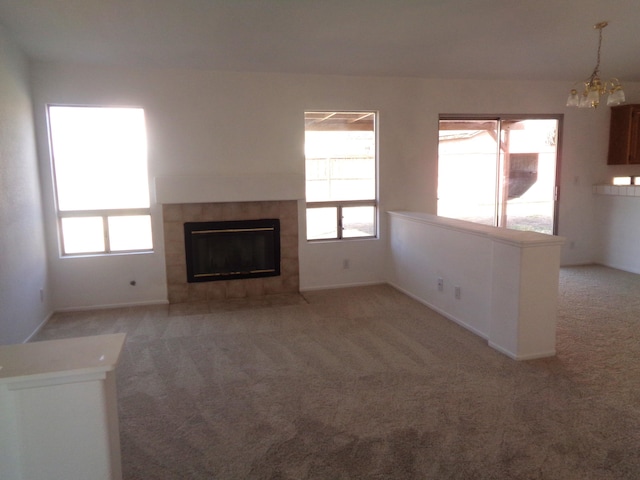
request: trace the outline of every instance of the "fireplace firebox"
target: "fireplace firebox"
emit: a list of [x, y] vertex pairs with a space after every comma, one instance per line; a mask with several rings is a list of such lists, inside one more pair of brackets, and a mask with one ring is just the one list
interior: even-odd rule
[[186, 222], [184, 226], [187, 279], [188, 283], [276, 276], [280, 275], [280, 221], [275, 219], [202, 222]]

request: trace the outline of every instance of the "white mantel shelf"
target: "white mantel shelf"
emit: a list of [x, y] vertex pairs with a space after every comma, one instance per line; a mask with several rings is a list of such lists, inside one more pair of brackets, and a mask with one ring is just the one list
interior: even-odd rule
[[159, 176], [155, 178], [155, 197], [156, 203], [163, 204], [197, 203], [268, 201], [298, 200], [305, 198], [305, 181], [304, 174], [282, 173], [272, 173], [268, 174], [211, 175]]
[[640, 185], [593, 185], [593, 193], [597, 195], [622, 196], [631, 197], [640, 197]]
[[116, 397], [115, 370], [125, 339], [125, 334], [95, 336], [46, 341], [14, 345], [0, 346], [0, 445], [0, 478], [18, 480], [55, 480], [89, 478], [99, 480], [118, 480], [122, 479]]

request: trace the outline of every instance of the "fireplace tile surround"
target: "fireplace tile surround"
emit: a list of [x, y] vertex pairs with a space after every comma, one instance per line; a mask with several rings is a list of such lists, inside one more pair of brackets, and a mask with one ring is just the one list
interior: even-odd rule
[[[298, 206], [296, 200], [278, 201], [233, 202], [221, 203], [203, 203], [163, 204], [163, 220], [167, 277], [168, 299], [170, 304], [205, 302], [233, 298], [256, 297], [272, 294], [295, 293], [299, 292], [298, 223]], [[184, 222], [197, 222], [276, 218], [280, 219], [281, 249], [281, 275], [276, 277], [252, 278], [210, 282], [187, 283], [184, 235]]]

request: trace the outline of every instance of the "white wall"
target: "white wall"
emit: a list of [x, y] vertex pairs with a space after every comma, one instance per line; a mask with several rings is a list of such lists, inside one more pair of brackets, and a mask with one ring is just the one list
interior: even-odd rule
[[[636, 197], [609, 195], [594, 195], [595, 208], [593, 214], [596, 233], [595, 239], [596, 245], [594, 256], [595, 262], [615, 268], [640, 274], [640, 247], [638, 241], [640, 233], [640, 197]], [[594, 174], [594, 184], [603, 185], [611, 185], [614, 176], [640, 176], [640, 165], [623, 165], [607, 166], [605, 160], [599, 164]], [[640, 84], [624, 84], [628, 103], [640, 103]], [[640, 187], [634, 187], [635, 191]]]
[[640, 239], [640, 196], [597, 195], [596, 216], [599, 229], [598, 239], [599, 247], [597, 261], [602, 264], [635, 273], [640, 274], [640, 245], [638, 239]]
[[[29, 93], [28, 70], [26, 60], [11, 44], [0, 26], [0, 344], [18, 343], [24, 341], [42, 324], [49, 314], [47, 268], [37, 160], [35, 147], [31, 99]], [[42, 288], [44, 297], [41, 302], [40, 292]]]
[[[149, 134], [150, 177], [285, 174], [303, 178], [303, 111], [311, 109], [371, 109], [380, 111], [380, 210], [408, 210], [435, 213], [437, 178], [437, 122], [439, 113], [489, 114], [494, 113], [565, 113], [559, 234], [568, 238], [561, 257], [564, 264], [588, 263], [594, 260], [596, 251], [594, 209], [591, 187], [606, 159], [608, 112], [605, 108], [596, 111], [570, 110], [564, 107], [568, 86], [563, 82], [506, 82], [452, 81], [400, 78], [375, 78], [217, 72], [194, 70], [149, 70], [36, 63], [33, 67], [33, 89], [42, 173], [46, 175], [44, 189], [52, 275], [56, 280], [53, 303], [56, 309], [162, 301], [166, 296], [159, 208], [154, 204], [153, 212], [156, 253], [122, 258], [100, 257], [76, 259], [59, 259], [54, 222], [45, 118], [45, 103], [140, 105], [146, 109]], [[316, 243], [300, 242], [301, 289], [384, 282], [383, 263], [387, 230], [386, 215], [380, 214], [382, 240]], [[304, 238], [304, 214], [301, 206], [300, 227]], [[350, 269], [343, 270], [343, 259], [349, 259]], [[137, 287], [129, 287], [130, 279], [137, 279]]]
[[[422, 112], [414, 108], [414, 99], [420, 91], [421, 82], [413, 79], [378, 79], [230, 73], [178, 70], [103, 69], [84, 66], [34, 64], [33, 69], [33, 90], [43, 173], [50, 171], [44, 109], [47, 103], [140, 105], [145, 108], [148, 128], [150, 177], [193, 176], [291, 175], [304, 180], [304, 110], [309, 109], [371, 109], [380, 111], [381, 196], [383, 210], [391, 200], [400, 205], [404, 203], [403, 187], [394, 192], [395, 178], [414, 180], [409, 168], [420, 168], [421, 142], [412, 140], [421, 129]], [[166, 297], [160, 212], [156, 204], [152, 213], [156, 246], [155, 254], [126, 257], [59, 258], [56, 236], [51, 179], [44, 185], [52, 274], [57, 280], [54, 295], [56, 309], [79, 308], [90, 305], [114, 305], [141, 302], [163, 301]], [[384, 280], [383, 265], [384, 251], [384, 240], [353, 241], [348, 244], [324, 243], [309, 244], [300, 240], [301, 289], [380, 282]], [[352, 267], [345, 273], [342, 268], [346, 254]], [[304, 215], [300, 215], [301, 233], [305, 230]], [[129, 281], [136, 278], [136, 288], [129, 287]], [[98, 279], [89, 281], [97, 273]]]
[[559, 257], [563, 238], [532, 232], [525, 232], [494, 227], [421, 213], [405, 212], [389, 212], [390, 236], [388, 256], [388, 282], [435, 310], [487, 340], [490, 346], [515, 359], [531, 359], [555, 355]]

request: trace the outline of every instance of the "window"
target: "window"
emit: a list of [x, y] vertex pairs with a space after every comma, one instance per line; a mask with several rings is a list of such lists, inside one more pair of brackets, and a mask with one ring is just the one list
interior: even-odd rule
[[307, 240], [345, 239], [375, 237], [377, 233], [377, 183], [376, 112], [319, 112], [305, 112], [306, 199], [307, 203]]
[[48, 107], [51, 148], [61, 249], [63, 255], [119, 253], [152, 250], [152, 243], [144, 113], [140, 108], [53, 106]]
[[437, 215], [506, 228], [553, 234], [557, 233], [557, 174], [559, 170], [558, 151], [560, 116], [506, 116], [489, 118], [467, 117], [443, 117], [439, 121], [438, 197]]

